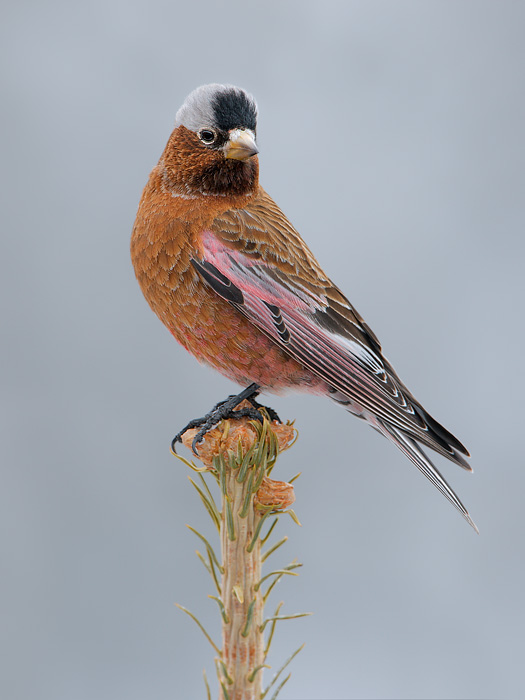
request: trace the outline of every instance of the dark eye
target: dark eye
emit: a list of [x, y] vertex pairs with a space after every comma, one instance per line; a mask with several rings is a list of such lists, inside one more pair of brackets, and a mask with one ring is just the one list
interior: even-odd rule
[[198, 132], [198, 135], [201, 141], [206, 144], [210, 144], [214, 142], [216, 139], [216, 134], [214, 131], [207, 129], [203, 129]]

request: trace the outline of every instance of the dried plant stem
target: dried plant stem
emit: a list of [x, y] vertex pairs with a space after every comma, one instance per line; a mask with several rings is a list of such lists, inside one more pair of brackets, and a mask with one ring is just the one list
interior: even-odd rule
[[[279, 615], [281, 602], [272, 618], [263, 619], [264, 605], [275, 583], [285, 575], [297, 575], [292, 570], [300, 566], [294, 561], [288, 566], [263, 575], [262, 563], [287, 541], [286, 536], [262, 553], [276, 522], [266, 524], [268, 516], [289, 513], [297, 523], [295, 513], [288, 508], [294, 500], [293, 487], [288, 483], [271, 479], [270, 474], [279, 452], [293, 444], [295, 437], [293, 426], [269, 422], [266, 418], [262, 424], [243, 418], [225, 422], [207, 434], [199, 451], [199, 458], [206, 466], [202, 469], [182, 458], [185, 463], [199, 473], [200, 484], [190, 479], [220, 535], [221, 547], [220, 563], [207, 538], [189, 526], [206, 547], [207, 557], [197, 553], [212, 579], [218, 594], [209, 596], [218, 604], [222, 621], [222, 644], [220, 650], [195, 615], [180, 606], [199, 626], [215, 650], [220, 700], [262, 700], [299, 650], [279, 670], [266, 690], [262, 688], [263, 669], [268, 667], [265, 663], [277, 620], [299, 617], [305, 614]], [[221, 505], [220, 510], [202, 474], [205, 470], [212, 474], [220, 489]], [[193, 437], [192, 430], [183, 435], [183, 443], [190, 445]]]
[[[247, 497], [250, 498], [248, 480], [238, 483], [236, 471], [226, 468], [221, 525], [221, 549], [224, 572], [222, 576], [222, 596], [228, 622], [223, 621], [222, 632], [222, 657], [228, 676], [235, 681], [228, 691], [230, 700], [259, 700], [262, 690], [262, 672], [256, 673], [252, 681], [248, 680], [254, 670], [258, 667], [262, 668], [264, 657], [264, 640], [260, 628], [263, 622], [263, 601], [261, 591], [255, 588], [261, 577], [261, 545], [259, 537], [250, 552], [249, 548], [262, 516], [251, 504], [245, 518], [239, 516]], [[227, 512], [231, 512], [232, 520], [228, 526]], [[223, 693], [220, 700], [227, 700]]]

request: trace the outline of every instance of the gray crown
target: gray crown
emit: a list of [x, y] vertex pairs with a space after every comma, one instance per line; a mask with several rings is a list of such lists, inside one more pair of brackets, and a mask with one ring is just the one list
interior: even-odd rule
[[257, 106], [253, 97], [242, 89], [231, 85], [209, 84], [200, 87], [191, 92], [177, 113], [175, 127], [182, 125], [194, 132], [206, 127], [211, 127], [226, 132], [235, 128], [248, 128], [255, 132], [257, 117]]

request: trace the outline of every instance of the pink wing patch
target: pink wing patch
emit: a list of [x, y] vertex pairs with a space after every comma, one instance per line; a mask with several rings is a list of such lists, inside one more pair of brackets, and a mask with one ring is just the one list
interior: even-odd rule
[[341, 333], [329, 329], [321, 322], [329, 306], [326, 296], [313, 294], [309, 289], [301, 286], [296, 277], [292, 279], [259, 258], [253, 258], [227, 246], [210, 231], [205, 231], [200, 239], [205, 260], [193, 262], [214, 290], [232, 303], [253, 323], [280, 344], [285, 350], [333, 387], [365, 408], [402, 428], [424, 432], [426, 427], [385, 369], [381, 358], [351, 335], [351, 329], [341, 327]]

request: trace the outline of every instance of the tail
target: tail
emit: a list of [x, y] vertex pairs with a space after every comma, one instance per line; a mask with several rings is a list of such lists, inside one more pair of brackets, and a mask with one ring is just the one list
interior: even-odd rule
[[[377, 430], [394, 443], [437, 488], [452, 504], [479, 535], [479, 530], [471, 518], [467, 510], [443, 477], [427, 456], [413, 439], [404, 434], [402, 431], [377, 418], [371, 423]], [[459, 458], [457, 463], [460, 463]]]
[[[347, 411], [364, 420], [396, 445], [453, 505], [479, 535], [479, 531], [463, 504], [431, 461], [418, 445], [415, 439], [383, 419], [367, 411], [347, 396], [330, 387], [327, 392], [331, 399], [343, 406]], [[468, 471], [473, 470], [459, 452], [468, 456], [468, 451], [457, 439], [435, 420], [414, 400], [412, 404], [417, 412], [424, 420], [427, 430], [424, 440], [425, 444]]]

